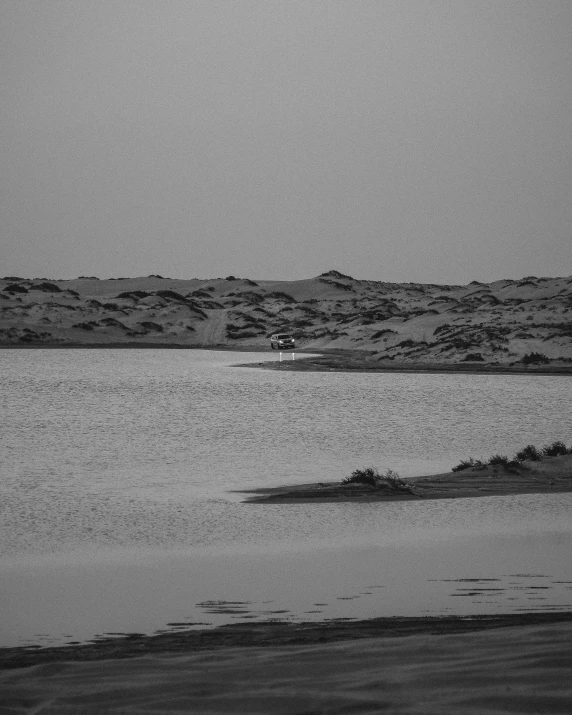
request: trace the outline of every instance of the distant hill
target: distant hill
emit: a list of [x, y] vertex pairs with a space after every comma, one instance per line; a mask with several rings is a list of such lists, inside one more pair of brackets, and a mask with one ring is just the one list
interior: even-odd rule
[[335, 270], [313, 278], [289, 282], [228, 278], [179, 280], [156, 276], [102, 280], [90, 276], [71, 280], [27, 279], [15, 277], [0, 278], [0, 345], [93, 344], [176, 344], [188, 346], [269, 347], [269, 335], [275, 332], [291, 332], [300, 348], [315, 350], [333, 348], [367, 351], [372, 360], [442, 363], [475, 362], [508, 364], [513, 363], [572, 362], [572, 278], [539, 278], [531, 276], [518, 280], [501, 280], [488, 284], [475, 281], [467, 285], [401, 284], [354, 279]]

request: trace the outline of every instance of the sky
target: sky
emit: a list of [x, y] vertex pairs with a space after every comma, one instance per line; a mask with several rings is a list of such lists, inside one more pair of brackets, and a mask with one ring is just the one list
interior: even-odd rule
[[89, 274], [104, 278], [156, 274], [176, 278], [211, 278], [232, 275], [254, 279], [297, 280], [335, 269], [358, 278], [397, 282], [450, 283], [572, 274], [572, 2], [568, 0], [55, 0], [1, 0], [0, 11], [0, 276], [70, 278]]

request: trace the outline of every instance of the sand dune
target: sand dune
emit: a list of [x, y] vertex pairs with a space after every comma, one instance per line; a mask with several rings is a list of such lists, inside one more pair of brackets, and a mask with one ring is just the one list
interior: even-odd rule
[[523, 626], [482, 632], [442, 635], [416, 635], [398, 638], [370, 638], [317, 645], [220, 649], [185, 655], [163, 654], [130, 659], [89, 662], [61, 662], [0, 672], [1, 713], [81, 714], [86, 713], [276, 713], [410, 713], [443, 715], [518, 713], [569, 714], [572, 710], [572, 623], [556, 623], [547, 625]]
[[536, 355], [542, 363], [572, 366], [572, 278], [530, 278], [455, 286], [391, 283], [353, 279], [334, 270], [313, 278], [289, 282], [228, 278], [178, 280], [155, 276], [109, 280], [83, 278], [72, 280], [27, 279], [11, 276], [0, 279], [0, 346], [63, 345], [172, 345], [269, 349], [268, 336], [276, 331], [293, 333], [300, 348], [316, 351], [326, 349], [360, 351], [370, 364], [519, 365], [526, 356]]

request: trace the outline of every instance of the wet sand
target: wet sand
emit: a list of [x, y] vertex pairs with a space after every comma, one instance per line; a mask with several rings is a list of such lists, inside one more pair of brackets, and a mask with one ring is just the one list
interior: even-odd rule
[[114, 642], [29, 652], [19, 649], [1, 653], [0, 698], [3, 713], [301, 713], [382, 712], [397, 713], [569, 713], [572, 709], [572, 612], [473, 618], [413, 618], [315, 624], [266, 624], [231, 626], [205, 632], [119, 639]]

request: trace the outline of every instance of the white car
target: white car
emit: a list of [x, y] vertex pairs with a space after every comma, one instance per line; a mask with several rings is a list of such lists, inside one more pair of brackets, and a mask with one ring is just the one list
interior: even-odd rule
[[288, 334], [281, 333], [279, 334], [275, 334], [271, 336], [271, 349], [275, 349], [282, 350], [291, 349], [295, 348], [295, 342], [293, 337]]

